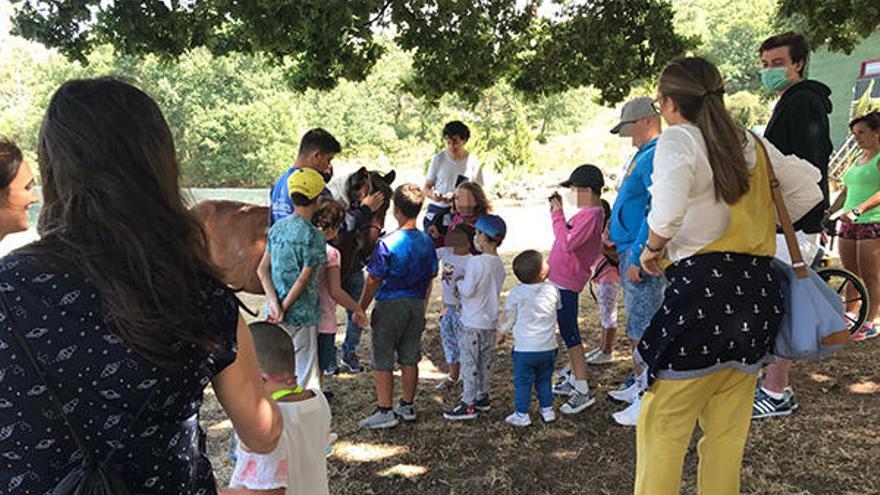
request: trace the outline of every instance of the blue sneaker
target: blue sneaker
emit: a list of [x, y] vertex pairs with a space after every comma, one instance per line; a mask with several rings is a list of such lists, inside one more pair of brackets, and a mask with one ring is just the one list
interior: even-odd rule
[[347, 369], [350, 374], [356, 374], [362, 372], [363, 368], [359, 361], [357, 354], [353, 353], [348, 354], [344, 354], [341, 361], [342, 366]]
[[473, 420], [477, 418], [477, 410], [473, 404], [469, 405], [460, 402], [454, 409], [443, 414], [444, 418], [451, 421]]

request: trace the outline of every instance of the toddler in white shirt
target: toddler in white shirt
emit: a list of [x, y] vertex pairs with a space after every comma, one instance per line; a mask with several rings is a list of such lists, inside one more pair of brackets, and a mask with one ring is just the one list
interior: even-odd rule
[[561, 306], [559, 290], [552, 284], [546, 281], [549, 268], [540, 252], [528, 250], [519, 254], [513, 261], [513, 272], [521, 283], [512, 289], [506, 299], [503, 319], [496, 338], [496, 343], [500, 345], [505, 340], [505, 334], [512, 331], [514, 342], [512, 354], [514, 373], [515, 399], [515, 411], [505, 419], [513, 426], [527, 426], [531, 424], [529, 412], [533, 387], [538, 397], [543, 422], [553, 422], [556, 418], [552, 404], [553, 398], [551, 381], [557, 354], [557, 345], [555, 334], [557, 322], [556, 315]]

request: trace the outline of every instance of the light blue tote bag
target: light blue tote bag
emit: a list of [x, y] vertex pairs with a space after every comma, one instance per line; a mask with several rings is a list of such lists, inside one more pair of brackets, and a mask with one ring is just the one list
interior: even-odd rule
[[795, 236], [793, 226], [779, 189], [779, 184], [762, 140], [755, 136], [756, 145], [764, 155], [768, 168], [771, 190], [779, 220], [784, 233], [792, 264], [787, 264], [779, 260], [774, 260], [773, 267], [781, 282], [784, 298], [785, 312], [771, 352], [775, 355], [787, 359], [816, 359], [824, 357], [842, 348], [850, 340], [844, 313], [844, 305], [839, 295], [814, 271], [805, 264]]

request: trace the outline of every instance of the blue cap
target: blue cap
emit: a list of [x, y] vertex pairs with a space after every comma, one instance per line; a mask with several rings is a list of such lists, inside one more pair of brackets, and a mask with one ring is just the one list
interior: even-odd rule
[[475, 224], [475, 229], [483, 233], [488, 237], [498, 242], [504, 239], [506, 232], [506, 224], [500, 216], [488, 214], [480, 217]]

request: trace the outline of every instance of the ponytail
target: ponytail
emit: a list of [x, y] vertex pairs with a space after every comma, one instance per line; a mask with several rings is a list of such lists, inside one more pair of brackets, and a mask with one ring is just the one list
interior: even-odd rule
[[724, 87], [720, 74], [715, 66], [704, 59], [697, 57], [689, 57], [670, 63], [662, 72], [659, 85], [661, 95], [672, 99], [677, 105], [682, 116], [700, 129], [707, 148], [709, 162], [713, 173], [713, 180], [716, 200], [721, 200], [730, 205], [734, 204], [749, 191], [750, 171], [744, 155], [744, 148], [746, 141], [744, 130], [735, 124], [726, 109], [723, 101]]

